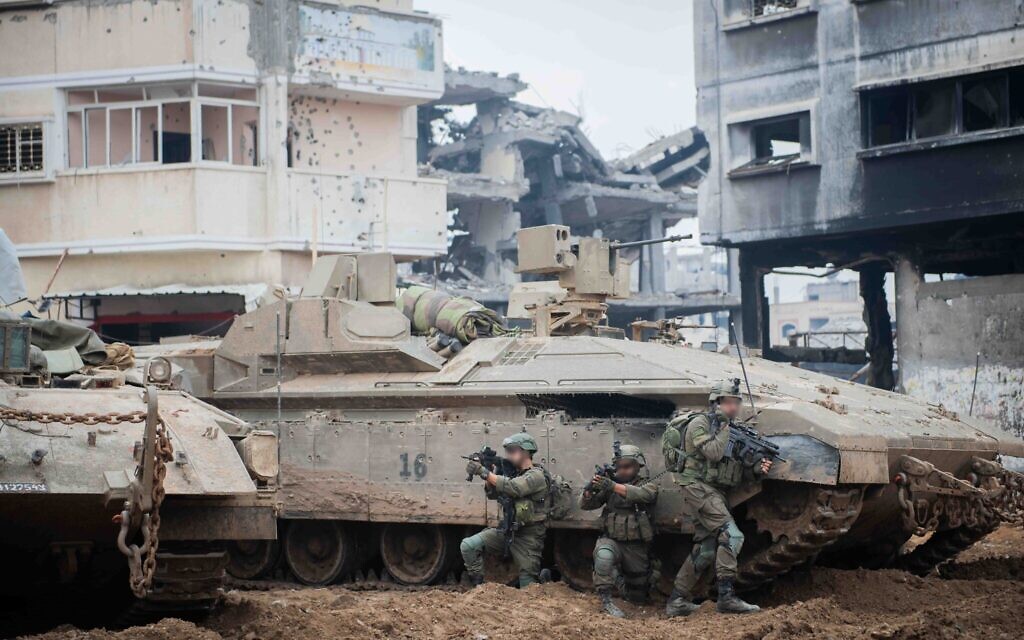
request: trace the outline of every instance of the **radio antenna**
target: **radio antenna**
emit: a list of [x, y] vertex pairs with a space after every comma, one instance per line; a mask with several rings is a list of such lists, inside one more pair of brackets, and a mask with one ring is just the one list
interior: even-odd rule
[[739, 343], [734, 323], [730, 321], [729, 326], [733, 341], [736, 347], [740, 365], [748, 395], [748, 397], [751, 407], [752, 413], [751, 418], [756, 417], [756, 408], [754, 404], [753, 398], [742, 354], [742, 349]]

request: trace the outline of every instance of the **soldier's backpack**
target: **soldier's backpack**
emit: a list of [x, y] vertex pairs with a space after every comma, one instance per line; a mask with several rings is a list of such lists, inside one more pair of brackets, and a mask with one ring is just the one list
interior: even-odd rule
[[563, 520], [568, 516], [574, 503], [571, 486], [561, 475], [555, 474], [551, 474], [544, 468], [545, 477], [548, 483], [547, 516], [549, 520]]
[[[661, 440], [665, 469], [671, 472], [681, 471], [685, 455], [681, 452], [684, 448], [685, 429], [693, 419], [703, 413], [698, 411], [690, 411], [676, 416], [670, 420], [666, 427]], [[678, 445], [673, 446], [670, 438], [674, 432], [678, 434]]]

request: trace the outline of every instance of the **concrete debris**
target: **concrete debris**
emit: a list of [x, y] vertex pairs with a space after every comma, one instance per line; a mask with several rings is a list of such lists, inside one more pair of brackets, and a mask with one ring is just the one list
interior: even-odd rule
[[663, 137], [624, 159], [616, 161], [613, 165], [625, 172], [651, 174], [660, 186], [665, 189], [694, 188], [702, 181], [710, 167], [710, 149], [704, 133], [697, 127], [692, 127], [672, 135]]
[[[460, 69], [447, 69], [445, 95], [419, 109], [421, 175], [448, 180], [448, 208], [454, 212], [454, 233], [450, 256], [437, 274], [449, 291], [485, 301], [503, 301], [509, 287], [520, 279], [515, 272], [515, 235], [520, 227], [564, 223], [578, 236], [602, 236], [625, 242], [666, 236], [666, 230], [682, 219], [696, 217], [696, 186], [709, 161], [706, 139], [694, 128], [658, 141], [624, 160], [608, 162], [588, 138], [582, 117], [564, 111], [527, 104], [513, 99], [528, 86], [516, 75], [503, 76]], [[684, 300], [666, 287], [664, 249], [659, 245], [623, 253], [635, 266], [640, 296], [614, 304], [628, 308], [626, 322], [639, 316], [689, 308], [696, 300]], [[720, 309], [735, 302], [719, 294], [701, 297], [700, 308]], [[469, 123], [458, 122], [450, 108], [474, 105], [476, 114]], [[432, 265], [420, 268], [428, 279], [434, 278]]]

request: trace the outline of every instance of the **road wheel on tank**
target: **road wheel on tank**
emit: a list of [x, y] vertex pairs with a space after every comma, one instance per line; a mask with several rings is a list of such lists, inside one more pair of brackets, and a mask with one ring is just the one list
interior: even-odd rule
[[229, 559], [227, 568], [227, 572], [233, 577], [244, 580], [258, 579], [267, 575], [276, 567], [280, 557], [280, 545], [278, 540], [244, 540], [240, 541], [231, 541], [226, 544]]
[[400, 524], [392, 523], [384, 526], [380, 536], [380, 554], [385, 568], [397, 582], [407, 585], [429, 585], [443, 580], [447, 573], [459, 558], [459, 542], [454, 532], [442, 526], [429, 524]]
[[599, 535], [596, 531], [563, 529], [555, 531], [554, 550], [554, 560], [563, 580], [573, 588], [582, 591], [593, 589], [593, 554], [595, 545]]
[[354, 569], [357, 555], [356, 542], [354, 537], [341, 522], [323, 520], [292, 520], [285, 529], [283, 548], [284, 558], [290, 570], [297, 580], [305, 585], [320, 586], [333, 582], [341, 575], [348, 574]]

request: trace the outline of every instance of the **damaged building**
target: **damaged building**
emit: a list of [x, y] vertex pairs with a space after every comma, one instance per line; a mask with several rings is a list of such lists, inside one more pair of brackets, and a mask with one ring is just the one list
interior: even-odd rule
[[[698, 91], [698, 123], [710, 140], [712, 160], [699, 197], [702, 241], [738, 249], [743, 304], [742, 341], [772, 357], [769, 310], [763, 284], [766, 272], [792, 266], [857, 269], [867, 331], [868, 381], [878, 387], [899, 389], [962, 414], [989, 419], [1019, 433], [1024, 427], [1024, 266], [1019, 247], [1024, 237], [1024, 182], [1019, 178], [1024, 167], [1024, 16], [1018, 3], [983, 0], [953, 10], [942, 0], [912, 2], [821, 0], [754, 2], [747, 0], [701, 0], [695, 3], [695, 44]], [[895, 320], [890, 315], [883, 284], [887, 276], [895, 279]], [[894, 333], [899, 353], [898, 380], [893, 373]]]
[[40, 2], [25, 0], [0, 4], [0, 225], [15, 242], [32, 298], [50, 300], [50, 313], [77, 319], [119, 339], [137, 342], [183, 333], [222, 332], [235, 315], [253, 307], [271, 284], [299, 286], [317, 252], [391, 251], [406, 261], [445, 254], [448, 242], [445, 180], [417, 173], [417, 105], [438, 99], [445, 91], [441, 21], [414, 9], [411, 0], [348, 2], [281, 0], [159, 0]]
[[[607, 161], [588, 139], [580, 116], [557, 110], [529, 105], [514, 98], [528, 87], [518, 76], [449, 69], [444, 96], [420, 108], [420, 174], [448, 181], [448, 208], [454, 212], [455, 237], [441, 276], [449, 278], [446, 286], [501, 309], [512, 284], [517, 282], [515, 233], [520, 227], [565, 223], [579, 236], [601, 236], [624, 242], [660, 238], [680, 220], [696, 216], [696, 186], [707, 172], [710, 158], [705, 137], [696, 129], [689, 129], [655, 142], [627, 159]], [[739, 300], [721, 289], [686, 298], [667, 287], [665, 246], [655, 244], [624, 251], [633, 265], [632, 282], [637, 295], [628, 300], [612, 301], [609, 313], [612, 322], [621, 326], [638, 317], [659, 318], [735, 307]], [[472, 117], [468, 123], [453, 117], [452, 109], [471, 107]]]

